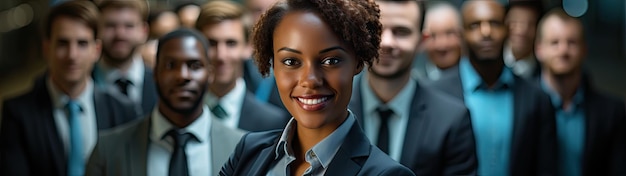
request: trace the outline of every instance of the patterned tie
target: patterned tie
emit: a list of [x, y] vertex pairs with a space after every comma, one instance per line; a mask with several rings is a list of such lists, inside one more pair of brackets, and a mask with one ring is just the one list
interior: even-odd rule
[[229, 116], [228, 115], [228, 114], [223, 108], [220, 104], [218, 104], [212, 108], [211, 109], [212, 113], [218, 117], [219, 119], [223, 119]]
[[185, 150], [186, 145], [189, 140], [194, 138], [194, 135], [190, 133], [181, 133], [180, 131], [173, 129], [167, 133], [174, 139], [174, 150], [171, 156], [169, 167], [169, 176], [189, 176], [188, 169], [188, 165], [187, 158]]
[[78, 176], [84, 174], [84, 163], [85, 165], [83, 154], [83, 145], [81, 131], [81, 127], [79, 117], [80, 109], [81, 109], [78, 103], [72, 100], [67, 103], [66, 107], [68, 111], [69, 122], [70, 132], [70, 150], [68, 160], [68, 176]]
[[389, 154], [389, 136], [390, 138], [389, 131], [388, 122], [390, 117], [393, 115], [393, 111], [389, 108], [386, 106], [381, 106], [377, 108], [378, 113], [381, 121], [379, 129], [377, 145], [381, 150], [387, 154]]
[[132, 85], [132, 83], [131, 81], [124, 78], [121, 78], [117, 80], [116, 79], [115, 83], [117, 86], [120, 92], [126, 96], [128, 96], [128, 91], [129, 85]]

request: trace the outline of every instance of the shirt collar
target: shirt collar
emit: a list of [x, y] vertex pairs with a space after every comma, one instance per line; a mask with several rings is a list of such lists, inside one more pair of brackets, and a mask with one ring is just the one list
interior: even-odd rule
[[[410, 105], [414, 95], [417, 84], [411, 79], [407, 83], [397, 95], [387, 103], [387, 107], [391, 109], [396, 115], [400, 117], [405, 117], [404, 113], [407, 112], [406, 110], [410, 108]], [[364, 112], [368, 114], [377, 114], [377, 108], [383, 104], [375, 95], [367, 80], [368, 79], [363, 79], [360, 84], [362, 92], [362, 96], [364, 100], [363, 102]], [[405, 116], [408, 117], [408, 115]]]
[[[549, 95], [553, 106], [556, 110], [561, 110], [563, 106], [563, 102], [561, 96], [560, 98], [560, 94], [550, 87], [545, 80], [545, 79], [541, 78], [541, 86], [544, 91]], [[576, 107], [581, 105], [583, 103], [584, 99], [584, 88], [580, 85], [577, 89], [575, 94], [571, 102], [573, 106], [571, 107]]]
[[208, 106], [212, 107], [218, 104], [218, 103], [224, 108], [227, 113], [228, 114], [232, 114], [232, 111], [237, 111], [233, 108], [237, 107], [241, 107], [246, 93], [246, 87], [245, 82], [243, 78], [239, 78], [236, 80], [236, 84], [234, 88], [221, 98], [218, 97], [212, 93], [208, 91], [207, 92], [205, 97], [205, 101]]
[[[53, 83], [51, 78], [48, 76], [46, 80], [46, 82], [49, 94], [54, 108], [65, 108], [66, 104], [68, 103], [70, 99], [68, 95], [67, 95], [57, 88], [57, 86]], [[89, 103], [93, 103], [93, 80], [90, 78], [88, 78], [84, 91], [74, 100], [78, 103], [80, 107], [84, 109], [87, 105]]]
[[124, 78], [130, 81], [133, 85], [137, 86], [144, 81], [143, 80], [145, 68], [143, 60], [140, 55], [134, 53], [131, 64], [128, 69], [128, 73], [124, 73], [119, 69], [111, 66], [102, 61], [98, 62], [100, 69], [101, 73], [104, 77], [105, 81], [109, 83], [113, 83], [120, 78]]
[[[315, 145], [308, 151], [305, 153], [309, 154], [313, 152], [324, 168], [327, 168], [345, 139], [351, 128], [355, 122], [355, 118], [352, 112], [348, 110], [349, 115], [343, 123], [334, 131], [331, 134]], [[297, 123], [293, 117], [287, 125], [281, 136], [279, 141], [278, 146], [275, 151], [276, 155], [276, 159], [283, 155], [292, 156], [294, 155], [290, 144], [295, 134], [295, 127]]]
[[[207, 106], [203, 106], [203, 111], [200, 117], [186, 127], [181, 129], [182, 131], [192, 133], [200, 143], [205, 142], [210, 140], [209, 136], [211, 125], [211, 115], [209, 110]], [[157, 107], [152, 111], [151, 138], [156, 141], [163, 139], [167, 134], [171, 130], [176, 127], [170, 123], [160, 112]]]
[[[462, 83], [463, 91], [466, 92], [473, 92], [479, 89], [488, 89], [486, 84], [479, 75], [472, 65], [467, 57], [461, 59], [459, 65], [460, 75]], [[514, 83], [514, 78], [513, 74], [509, 68], [504, 67], [494, 89], [504, 89], [511, 88]]]

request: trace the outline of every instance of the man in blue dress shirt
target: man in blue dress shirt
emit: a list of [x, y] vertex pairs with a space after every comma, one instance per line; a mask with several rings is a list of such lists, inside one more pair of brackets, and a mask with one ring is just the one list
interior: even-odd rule
[[468, 1], [462, 6], [464, 37], [468, 51], [468, 58], [462, 58], [459, 64], [459, 76], [439, 80], [431, 85], [462, 99], [469, 110], [476, 142], [476, 150], [478, 162], [478, 175], [554, 175], [556, 166], [556, 143], [554, 111], [551, 107], [549, 97], [538, 87], [533, 85], [519, 77], [514, 75], [512, 71], [505, 66], [502, 53], [505, 39], [507, 35], [507, 29], [504, 23], [505, 11], [504, 7], [496, 1]]
[[539, 82], [541, 86], [551, 97], [553, 106], [556, 110], [557, 136], [559, 149], [558, 168], [559, 175], [575, 176], [586, 175], [625, 175], [626, 145], [625, 105], [622, 100], [605, 95], [593, 89], [589, 80], [585, 78], [582, 68], [582, 64], [587, 50], [584, 37], [582, 23], [576, 18], [568, 16], [562, 9], [558, 8], [550, 11], [541, 21], [536, 44], [537, 54], [543, 65], [543, 71]]

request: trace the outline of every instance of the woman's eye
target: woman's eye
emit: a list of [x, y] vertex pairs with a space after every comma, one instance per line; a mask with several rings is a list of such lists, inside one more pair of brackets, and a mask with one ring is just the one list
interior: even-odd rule
[[297, 64], [298, 64], [296, 60], [295, 59], [287, 58], [288, 59], [284, 59], [282, 62], [284, 65], [289, 66], [293, 66]]
[[325, 59], [322, 61], [322, 64], [327, 65], [335, 65], [339, 63], [340, 61], [340, 59], [332, 57]]

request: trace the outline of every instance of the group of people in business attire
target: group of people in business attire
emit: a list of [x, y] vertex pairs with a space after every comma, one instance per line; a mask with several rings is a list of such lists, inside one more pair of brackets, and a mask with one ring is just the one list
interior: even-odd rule
[[[96, 2], [75, 0], [63, 2], [52, 7], [44, 22], [43, 48], [48, 66], [46, 73], [37, 79], [31, 92], [4, 101], [0, 131], [0, 175], [496, 175], [626, 175], [626, 106], [623, 101], [595, 90], [582, 66], [587, 51], [581, 21], [558, 8], [545, 12], [537, 1], [511, 1], [506, 7], [496, 1], [484, 0], [466, 1], [460, 9], [442, 2], [378, 0], [246, 0], [243, 5], [227, 0], [213, 0], [201, 5], [185, 4], [176, 13], [184, 14], [182, 9], [198, 10], [196, 20], [178, 19], [180, 25], [154, 35], [147, 35], [157, 26], [159, 15], [150, 15], [145, 0], [103, 1]], [[424, 48], [428, 59], [416, 68], [414, 63]], [[154, 53], [140, 51], [154, 46]], [[155, 60], [144, 58], [146, 54]]]

